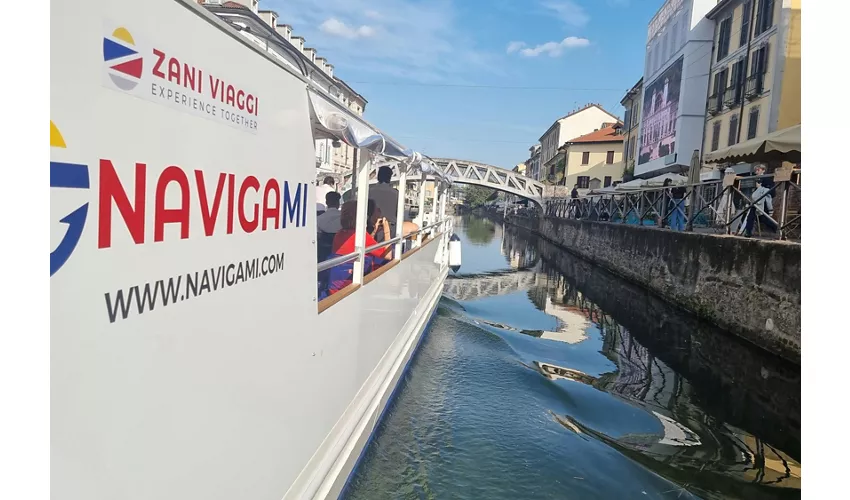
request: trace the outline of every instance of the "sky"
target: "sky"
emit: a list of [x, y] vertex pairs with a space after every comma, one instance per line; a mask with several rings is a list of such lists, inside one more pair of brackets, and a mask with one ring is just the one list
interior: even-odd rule
[[528, 150], [556, 119], [592, 101], [622, 119], [624, 111], [619, 101], [642, 76], [647, 25], [664, 0], [320, 0], [261, 0], [260, 9], [274, 10], [281, 16], [278, 22], [292, 25], [294, 34], [305, 37], [307, 45], [335, 66], [335, 74], [368, 100], [364, 118], [406, 146], [431, 156], [470, 160], [510, 169], [528, 158]]

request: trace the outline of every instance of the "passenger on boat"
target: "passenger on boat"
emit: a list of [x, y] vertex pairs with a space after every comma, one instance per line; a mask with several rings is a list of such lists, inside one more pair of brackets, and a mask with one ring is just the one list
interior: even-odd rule
[[316, 188], [317, 212], [320, 216], [327, 208], [324, 202], [328, 193], [332, 192], [336, 192], [334, 177], [326, 176], [322, 184]]
[[329, 192], [325, 197], [327, 210], [317, 218], [317, 238], [318, 262], [325, 261], [332, 251], [333, 238], [341, 229], [340, 217], [341, 213], [339, 209], [341, 195], [336, 192]]
[[[355, 236], [357, 201], [353, 200], [343, 204], [340, 217], [341, 229], [334, 237], [332, 254], [330, 258], [351, 254], [355, 251]], [[353, 261], [331, 268], [328, 290], [329, 294], [333, 294], [352, 283], [353, 267]], [[392, 255], [392, 246], [384, 248], [379, 248], [368, 253], [364, 260], [364, 275], [369, 273], [387, 263]], [[379, 212], [373, 201], [369, 199], [367, 214], [368, 220], [367, 227], [374, 231], [378, 221]], [[367, 247], [377, 244], [373, 236], [368, 231], [365, 237], [365, 246]]]

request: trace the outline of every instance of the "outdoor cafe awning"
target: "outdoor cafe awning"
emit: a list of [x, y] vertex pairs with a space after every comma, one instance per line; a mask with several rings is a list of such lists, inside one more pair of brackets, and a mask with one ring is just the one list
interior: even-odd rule
[[733, 163], [750, 162], [785, 161], [793, 163], [800, 163], [801, 153], [801, 126], [797, 125], [788, 128], [773, 132], [762, 138], [756, 138], [722, 149], [708, 153], [704, 157], [704, 163]]

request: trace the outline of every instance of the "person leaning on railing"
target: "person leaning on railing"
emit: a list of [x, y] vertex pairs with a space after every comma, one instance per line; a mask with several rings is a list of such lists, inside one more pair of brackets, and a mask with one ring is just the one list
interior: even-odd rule
[[[332, 248], [332, 254], [329, 258], [334, 258], [354, 253], [355, 248], [357, 201], [353, 200], [343, 204], [340, 216], [341, 229], [334, 237]], [[353, 261], [336, 266], [330, 270], [328, 293], [333, 294], [352, 283], [353, 271]], [[388, 222], [383, 218], [379, 219], [380, 214], [374, 202], [369, 199], [367, 214], [367, 232], [365, 236], [365, 246], [369, 247], [378, 244], [372, 234], [379, 226], [388, 230]], [[364, 262], [364, 276], [387, 263], [392, 255], [392, 245], [376, 249], [365, 255]]]

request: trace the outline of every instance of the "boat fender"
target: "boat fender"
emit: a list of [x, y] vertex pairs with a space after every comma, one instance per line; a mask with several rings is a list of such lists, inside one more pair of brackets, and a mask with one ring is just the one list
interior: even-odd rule
[[448, 247], [449, 253], [449, 265], [452, 271], [456, 273], [459, 269], [461, 265], [462, 261], [461, 256], [461, 243], [460, 239], [456, 234], [452, 234], [449, 243]]

